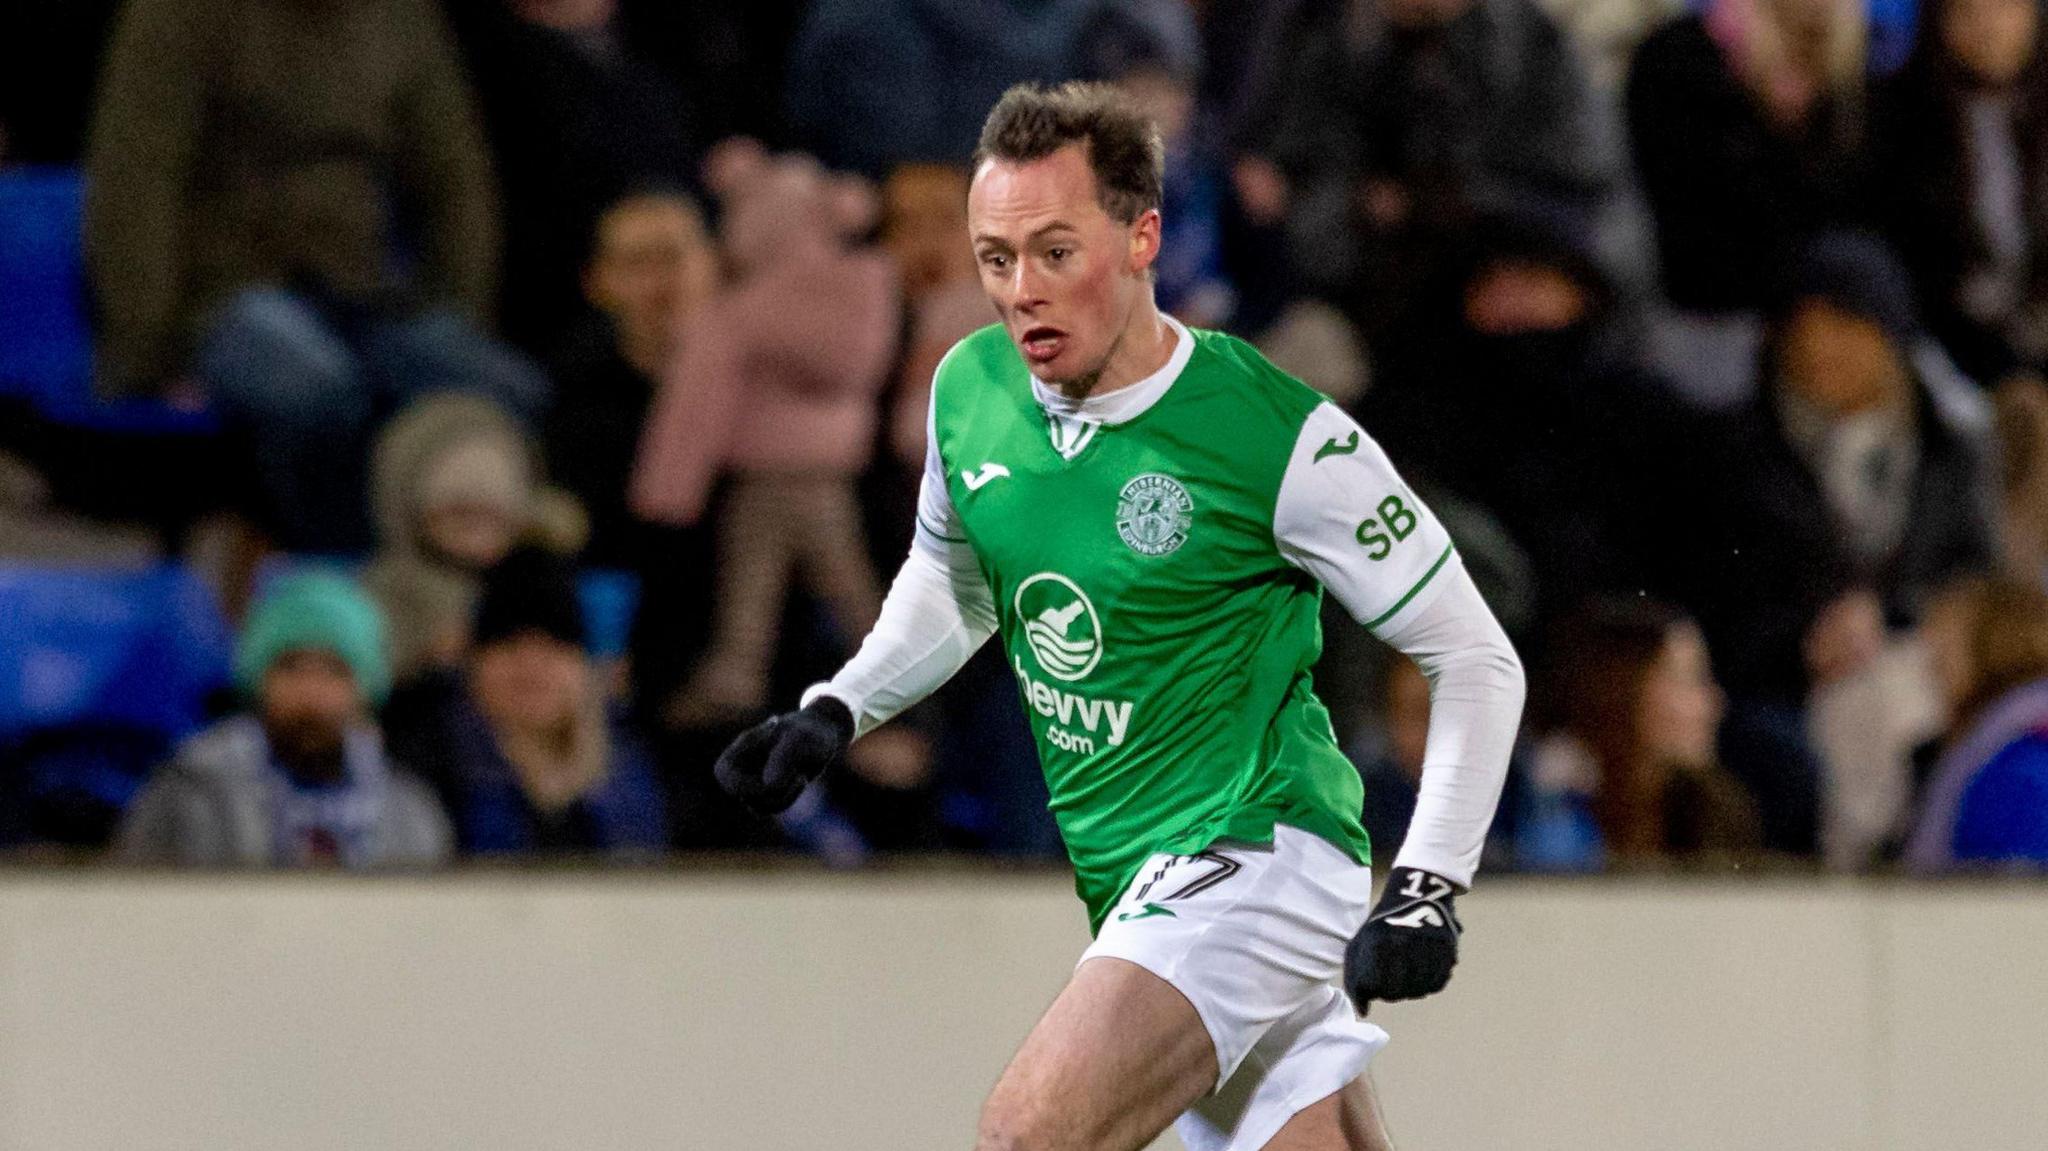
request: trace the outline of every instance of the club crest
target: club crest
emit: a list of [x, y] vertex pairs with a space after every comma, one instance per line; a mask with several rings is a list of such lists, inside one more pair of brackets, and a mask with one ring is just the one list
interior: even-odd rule
[[1148, 473], [1132, 478], [1119, 493], [1116, 521], [1119, 535], [1127, 545], [1142, 555], [1161, 556], [1172, 553], [1185, 543], [1191, 523], [1192, 498], [1186, 488], [1174, 478], [1160, 473]]

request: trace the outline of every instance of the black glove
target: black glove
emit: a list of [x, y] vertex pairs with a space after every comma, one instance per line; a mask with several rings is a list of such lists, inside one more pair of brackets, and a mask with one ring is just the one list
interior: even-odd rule
[[759, 815], [775, 815], [791, 806], [809, 784], [842, 760], [855, 732], [855, 720], [844, 703], [825, 695], [798, 711], [780, 714], [763, 721], [735, 738], [715, 763], [714, 774], [723, 789]]
[[1411, 868], [1394, 868], [1378, 903], [1347, 949], [1343, 985], [1361, 1016], [1373, 1000], [1397, 1001], [1417, 998], [1437, 992], [1447, 984], [1455, 964], [1461, 926], [1452, 908], [1457, 885], [1433, 873]]

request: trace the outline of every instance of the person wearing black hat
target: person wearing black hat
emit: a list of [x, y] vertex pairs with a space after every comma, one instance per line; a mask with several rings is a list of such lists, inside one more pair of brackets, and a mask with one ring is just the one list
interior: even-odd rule
[[[1524, 575], [1490, 600], [1525, 654], [1579, 598], [1640, 586], [1631, 552], [1637, 488], [1631, 463], [1668, 423], [1660, 402], [1665, 392], [1629, 348], [1627, 301], [1618, 272], [1601, 261], [1594, 214], [1578, 204], [1526, 195], [1494, 206], [1476, 220], [1464, 251], [1433, 294], [1422, 323], [1378, 348], [1375, 382], [1359, 404], [1359, 415], [1407, 476], [1482, 508], [1521, 557]], [[1477, 532], [1461, 537], [1461, 552], [1481, 548]]]
[[1871, 134], [1877, 178], [1872, 181], [1884, 226], [1914, 275], [1930, 328], [1966, 371], [1989, 386], [2011, 375], [2048, 370], [2048, 51], [2042, 46], [2048, 6], [2043, 0], [1932, 0], [1921, 5], [1916, 40], [1906, 65], [1875, 88]]
[[1751, 404], [1705, 425], [1650, 483], [1666, 506], [1663, 590], [1697, 614], [1732, 702], [1723, 748], [1729, 764], [1756, 790], [1765, 814], [1767, 847], [1802, 853], [1812, 851], [1817, 815], [1817, 771], [1806, 743], [1804, 709], [1814, 690], [1842, 681], [1870, 665], [1894, 635], [1915, 625], [1929, 592], [1959, 573], [1988, 570], [1998, 556], [1995, 483], [1984, 402], [1922, 334], [1908, 274], [1886, 244], [1864, 233], [1838, 232], [1815, 236], [1795, 250], [1772, 297], [1756, 395]]
[[473, 627], [473, 645], [460, 676], [450, 677], [431, 699], [408, 708], [404, 722], [394, 716], [392, 740], [432, 773], [442, 789], [464, 854], [596, 853], [614, 855], [653, 855], [666, 847], [666, 804], [647, 756], [637, 739], [610, 715], [600, 681], [586, 648], [585, 622], [573, 568], [567, 561], [539, 549], [522, 547], [486, 573]]

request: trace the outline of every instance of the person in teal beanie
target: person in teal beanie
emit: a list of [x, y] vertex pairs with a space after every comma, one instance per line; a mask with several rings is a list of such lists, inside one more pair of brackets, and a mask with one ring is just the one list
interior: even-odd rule
[[346, 667], [363, 699], [373, 708], [382, 706], [389, 694], [391, 681], [385, 620], [377, 605], [349, 578], [338, 573], [316, 570], [294, 573], [279, 580], [252, 610], [237, 644], [234, 660], [234, 680], [246, 699], [258, 697], [265, 676], [280, 656], [296, 649], [318, 649], [329, 653]]
[[445, 815], [429, 788], [391, 763], [373, 714], [391, 690], [384, 620], [378, 608], [352, 580], [334, 573], [306, 572], [281, 578], [252, 610], [236, 648], [234, 677], [250, 708], [193, 737], [152, 777], [127, 815], [115, 852], [129, 862], [210, 866], [424, 866], [446, 860], [453, 841]]

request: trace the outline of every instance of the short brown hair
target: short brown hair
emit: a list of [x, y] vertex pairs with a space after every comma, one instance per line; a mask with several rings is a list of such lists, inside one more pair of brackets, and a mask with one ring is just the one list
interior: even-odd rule
[[976, 171], [989, 159], [1020, 163], [1042, 159], [1073, 143], [1083, 143], [1097, 184], [1099, 203], [1109, 215], [1126, 225], [1161, 204], [1165, 148], [1157, 128], [1121, 91], [1108, 84], [1069, 82], [1050, 88], [1028, 83], [1015, 86], [1004, 93], [986, 119], [972, 163]]

